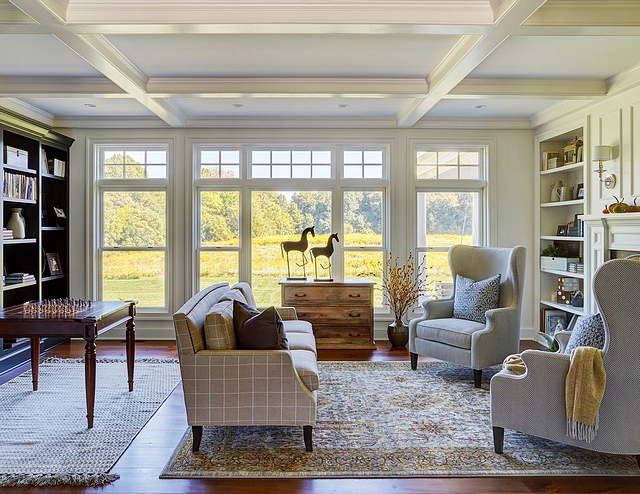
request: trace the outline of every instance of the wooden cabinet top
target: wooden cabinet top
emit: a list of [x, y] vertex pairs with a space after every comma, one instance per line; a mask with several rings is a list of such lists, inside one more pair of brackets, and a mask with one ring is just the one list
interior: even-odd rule
[[302, 279], [290, 279], [284, 278], [279, 281], [280, 285], [293, 286], [368, 286], [372, 286], [376, 283], [372, 279], [364, 278], [347, 278], [339, 280], [329, 281], [316, 281], [312, 278]]

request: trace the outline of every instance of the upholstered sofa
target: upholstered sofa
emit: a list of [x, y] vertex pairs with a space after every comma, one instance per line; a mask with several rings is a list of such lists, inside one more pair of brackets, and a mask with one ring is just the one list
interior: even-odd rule
[[289, 348], [273, 350], [250, 350], [238, 349], [233, 335], [233, 301], [237, 300], [255, 308], [255, 300], [248, 283], [240, 283], [231, 287], [225, 283], [209, 286], [190, 298], [173, 316], [188, 422], [193, 432], [193, 451], [199, 450], [204, 426], [254, 426], [259, 425], [302, 426], [306, 451], [312, 451], [312, 428], [316, 421], [317, 391], [319, 385], [315, 341], [311, 324], [297, 319], [293, 308], [276, 308], [282, 319]]

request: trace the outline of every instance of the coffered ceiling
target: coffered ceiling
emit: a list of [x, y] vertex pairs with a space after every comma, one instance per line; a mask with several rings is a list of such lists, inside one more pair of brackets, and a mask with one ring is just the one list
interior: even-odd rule
[[0, 105], [57, 127], [361, 126], [366, 127], [462, 126], [528, 128], [588, 103], [640, 84], [640, 3], [636, 0], [277, 0], [0, 0]]

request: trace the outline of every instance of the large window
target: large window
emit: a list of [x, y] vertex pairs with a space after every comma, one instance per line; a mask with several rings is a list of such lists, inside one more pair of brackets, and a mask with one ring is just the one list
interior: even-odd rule
[[[290, 277], [324, 278], [369, 277], [379, 283], [385, 254], [388, 248], [385, 234], [388, 146], [348, 146], [246, 145], [236, 147], [204, 145], [195, 145], [199, 173], [196, 178], [196, 194], [198, 198], [199, 236], [197, 255], [199, 260], [198, 285], [200, 289], [216, 282], [250, 281], [258, 305], [280, 305], [280, 279]], [[308, 248], [326, 246], [332, 233], [338, 236], [331, 258], [312, 259]], [[376, 290], [378, 306], [382, 305], [380, 290]], [[223, 168], [223, 150], [228, 154]], [[299, 249], [307, 243], [304, 255]], [[304, 230], [311, 228], [312, 232], [303, 235]]]
[[168, 203], [167, 181], [168, 167], [168, 147], [155, 145], [109, 146], [96, 145], [98, 201], [98, 261], [97, 298], [103, 300], [137, 300], [141, 309], [149, 308], [167, 310]]
[[485, 165], [484, 150], [477, 148], [442, 149], [425, 147], [415, 147], [416, 206], [417, 228], [417, 262], [424, 261], [426, 276], [428, 296], [435, 298], [449, 297], [452, 289], [452, 279], [448, 264], [448, 249], [454, 244], [483, 245], [485, 237], [484, 231]]

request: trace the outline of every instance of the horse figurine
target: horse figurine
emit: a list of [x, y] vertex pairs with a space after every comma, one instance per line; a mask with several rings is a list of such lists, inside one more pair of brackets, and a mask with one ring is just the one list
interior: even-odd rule
[[318, 276], [317, 263], [317, 258], [321, 256], [327, 257], [328, 261], [328, 267], [320, 266], [324, 269], [329, 269], [329, 278], [322, 280], [327, 281], [332, 281], [331, 274], [331, 263], [330, 258], [334, 251], [333, 241], [334, 239], [339, 242], [338, 234], [334, 233], [329, 236], [327, 243], [325, 247], [312, 247], [310, 250], [310, 255], [314, 261], [315, 271], [315, 279], [319, 280]]
[[308, 243], [307, 236], [310, 232], [313, 237], [315, 237], [314, 225], [313, 227], [305, 228], [302, 233], [299, 241], [283, 241], [280, 245], [283, 259], [286, 251], [288, 278], [291, 279], [291, 276], [289, 260], [289, 252], [293, 250], [301, 252], [302, 256], [302, 264], [300, 265], [303, 269], [303, 274], [306, 279], [306, 269], [305, 267], [308, 261], [304, 253], [307, 249], [309, 244]]

